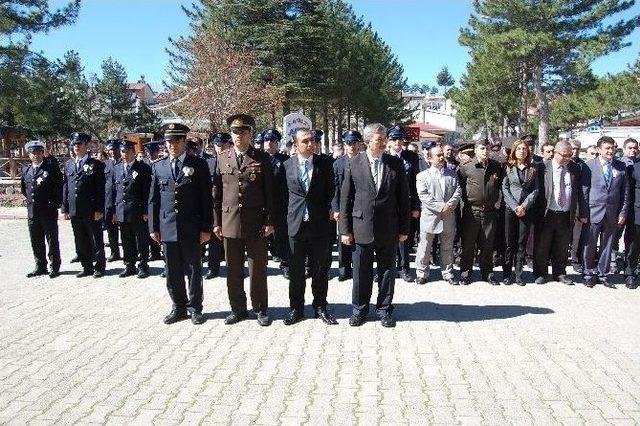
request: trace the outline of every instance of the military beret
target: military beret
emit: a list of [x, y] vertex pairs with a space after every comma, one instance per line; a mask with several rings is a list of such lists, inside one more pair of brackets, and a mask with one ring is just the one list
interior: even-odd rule
[[145, 143], [144, 142], [144, 147], [145, 151], [152, 152], [154, 152], [159, 151], [160, 147], [159, 146], [161, 142], [157, 141], [150, 141]]
[[108, 150], [118, 150], [120, 146], [121, 142], [120, 140], [116, 139], [110, 139], [105, 142], [105, 148]]
[[404, 139], [406, 138], [406, 134], [404, 130], [401, 126], [395, 126], [393, 127], [387, 131], [387, 137], [390, 139]]
[[264, 141], [271, 141], [280, 142], [282, 138], [282, 136], [280, 132], [276, 129], [267, 129], [263, 133], [262, 132]]
[[227, 133], [221, 132], [222, 133], [217, 133], [209, 137], [209, 142], [212, 144], [220, 146], [226, 143], [231, 143], [232, 141], [231, 135]]
[[188, 126], [180, 123], [170, 123], [163, 126], [162, 130], [164, 134], [164, 140], [170, 140], [185, 137], [190, 130]]
[[254, 144], [258, 144], [262, 145], [264, 141], [263, 133], [261, 132], [259, 132], [254, 135], [253, 142]]
[[238, 128], [239, 129], [251, 129], [255, 128], [255, 119], [251, 115], [245, 114], [236, 114], [227, 118], [226, 121], [230, 129]]
[[363, 138], [360, 132], [353, 130], [348, 130], [343, 133], [342, 138], [343, 142], [350, 145], [355, 143], [362, 142]]
[[70, 136], [69, 141], [71, 145], [87, 143], [91, 141], [91, 136], [85, 133], [79, 132], [75, 132], [77, 133], [74, 133]]
[[134, 149], [136, 145], [136, 143], [132, 141], [126, 140], [122, 140], [119, 147], [120, 149], [120, 151], [125, 151]]
[[45, 144], [42, 141], [38, 140], [34, 140], [27, 142], [25, 145], [25, 149], [29, 152], [43, 152], [45, 148]]
[[314, 139], [317, 142], [321, 142], [322, 140], [323, 134], [324, 134], [322, 130], [316, 129], [314, 131], [313, 129]]

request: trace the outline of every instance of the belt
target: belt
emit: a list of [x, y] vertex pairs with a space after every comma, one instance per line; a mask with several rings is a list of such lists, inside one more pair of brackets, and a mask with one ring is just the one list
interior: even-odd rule
[[550, 209], [546, 212], [556, 214], [569, 214], [570, 212], [571, 211], [566, 211], [550, 210]]
[[487, 213], [496, 211], [497, 210], [493, 207], [477, 206], [471, 206], [471, 210], [474, 211], [481, 212], [485, 212]]

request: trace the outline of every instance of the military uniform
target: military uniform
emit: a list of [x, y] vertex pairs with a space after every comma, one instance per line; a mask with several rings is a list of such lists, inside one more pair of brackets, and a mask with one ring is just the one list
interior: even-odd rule
[[[37, 268], [26, 276], [30, 277], [47, 273], [47, 262], [45, 240], [48, 244], [49, 250], [48, 256], [51, 268], [50, 277], [53, 278], [59, 275], [59, 270], [61, 262], [58, 234], [58, 209], [62, 201], [62, 178], [59, 168], [51, 162], [43, 160], [40, 164], [30, 164], [23, 168], [21, 176], [21, 190], [26, 199], [28, 215], [28, 226], [32, 248]], [[32, 141], [24, 145], [29, 152], [44, 151], [44, 144], [40, 141]]]
[[[107, 238], [110, 251], [109, 262], [121, 259], [119, 246], [118, 229], [118, 223], [112, 220], [114, 213], [113, 209], [114, 203], [113, 196], [116, 194], [112, 186], [114, 181], [113, 177], [115, 168], [122, 163], [122, 159], [118, 157], [106, 160], [104, 169], [105, 177], [105, 210], [103, 225], [107, 233]], [[119, 140], [108, 140], [106, 144], [107, 150], [119, 150], [122, 142]]]
[[[115, 194], [115, 204], [112, 211], [119, 227], [122, 241], [125, 270], [120, 276], [125, 277], [136, 273], [135, 266], [138, 259], [139, 261], [137, 273], [139, 278], [146, 278], [148, 275], [149, 235], [147, 222], [144, 217], [148, 212], [148, 201], [151, 178], [151, 167], [143, 162], [135, 160], [129, 164], [122, 161], [116, 165], [113, 171], [113, 186]], [[126, 142], [123, 146], [130, 150], [134, 149], [134, 143]]]
[[[245, 251], [248, 259], [250, 282], [250, 292], [253, 310], [258, 314], [258, 320], [265, 318], [263, 325], [268, 325], [269, 321], [266, 316], [268, 301], [266, 267], [267, 263], [267, 242], [263, 230], [263, 226], [274, 226], [275, 213], [273, 175], [269, 155], [250, 146], [243, 154], [237, 156], [235, 147], [226, 150], [219, 157], [213, 185], [214, 217], [214, 227], [220, 227], [224, 239], [227, 267], [227, 284], [232, 314], [226, 320], [230, 324], [246, 317], [247, 303], [243, 282]], [[227, 122], [230, 127], [251, 128], [256, 124], [253, 118], [245, 115], [230, 116]]]
[[[104, 213], [105, 201], [105, 185], [104, 164], [98, 160], [94, 159], [88, 153], [82, 158], [72, 158], [65, 163], [63, 179], [63, 187], [62, 212], [70, 216], [77, 253], [84, 270], [78, 276], [85, 276], [93, 273], [96, 278], [104, 275], [105, 267], [105, 259], [102, 220], [95, 220], [94, 213]], [[71, 139], [71, 144], [86, 143], [90, 142], [90, 136], [83, 133], [75, 133]]]
[[489, 279], [493, 269], [493, 248], [499, 209], [501, 201], [501, 188], [504, 171], [502, 164], [488, 158], [486, 162], [479, 162], [474, 159], [462, 161], [459, 168], [459, 175], [462, 192], [463, 207], [462, 212], [462, 226], [464, 230], [462, 234], [462, 252], [460, 262], [461, 275], [463, 283], [467, 283], [472, 269], [474, 256], [476, 249], [480, 250], [479, 262], [482, 279]]
[[[147, 155], [144, 159], [144, 163], [150, 166], [156, 161], [160, 158], [156, 158], [159, 151], [159, 147], [160, 141], [151, 141], [144, 144], [144, 150]], [[149, 261], [160, 260], [165, 260], [161, 253], [161, 246], [155, 241], [149, 238], [149, 253], [150, 251]], [[166, 276], [166, 272], [164, 275]]]

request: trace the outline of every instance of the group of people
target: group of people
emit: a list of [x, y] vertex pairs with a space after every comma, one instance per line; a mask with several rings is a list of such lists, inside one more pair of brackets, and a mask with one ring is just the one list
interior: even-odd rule
[[[338, 158], [321, 153], [322, 131], [299, 128], [292, 137], [291, 156], [280, 151], [282, 135], [274, 128], [256, 134], [254, 117], [239, 113], [226, 119], [230, 133], [217, 133], [208, 139], [216, 151], [210, 155], [202, 138], [189, 138], [189, 127], [176, 122], [163, 126], [163, 140], [144, 144], [148, 157], [141, 157], [132, 141], [111, 140], [106, 143], [110, 158], [103, 162], [89, 155], [90, 135], [75, 132], [69, 140], [72, 156], [61, 168], [54, 156], [45, 155], [45, 143], [31, 140], [26, 146], [31, 162], [22, 170], [22, 191], [26, 198], [29, 229], [36, 267], [28, 277], [49, 274], [53, 279], [60, 274], [60, 251], [58, 241], [58, 209], [72, 224], [77, 258], [83, 268], [76, 276], [104, 276], [106, 263], [103, 230], [107, 230], [112, 262], [120, 258], [118, 238], [122, 244], [124, 269], [120, 276], [149, 277], [148, 261], [163, 258], [166, 283], [173, 307], [164, 320], [167, 325], [189, 318], [195, 324], [203, 324], [203, 278], [217, 277], [224, 258], [231, 313], [224, 320], [231, 325], [249, 317], [243, 267], [248, 260], [251, 307], [260, 326], [268, 326], [267, 258], [269, 250], [289, 283], [290, 311], [283, 323], [291, 326], [304, 318], [306, 279], [311, 278], [313, 315], [329, 325], [338, 323], [328, 307], [327, 293], [333, 243], [338, 242], [339, 281], [353, 279], [351, 326], [358, 326], [367, 321], [374, 282], [378, 290], [375, 312], [384, 327], [394, 327], [393, 300], [396, 275], [422, 285], [430, 280], [432, 259], [438, 257], [443, 279], [453, 285], [471, 284], [474, 259], [478, 262], [482, 280], [494, 285], [527, 284], [523, 271], [528, 256], [532, 258], [534, 282], [541, 285], [551, 279], [573, 286], [566, 270], [570, 255], [588, 288], [599, 282], [615, 288], [607, 279], [618, 239], [624, 238], [625, 283], [628, 288], [638, 288], [636, 269], [640, 252], [640, 225], [633, 207], [640, 169], [636, 159], [638, 144], [633, 138], [624, 142], [624, 158], [615, 159], [616, 141], [604, 136], [597, 142], [597, 156], [586, 162], [579, 158], [580, 148], [567, 141], [541, 147], [544, 158], [533, 154], [534, 137], [522, 136], [508, 149], [491, 144], [488, 139], [454, 148], [451, 144], [423, 143], [421, 153], [409, 148], [403, 128], [369, 124], [360, 132], [348, 129], [334, 148]], [[502, 280], [493, 272], [496, 251], [502, 265]], [[415, 275], [410, 265], [410, 252], [415, 251]], [[453, 269], [459, 251], [459, 274]], [[203, 275], [203, 256], [209, 268]], [[47, 267], [45, 240], [49, 247]], [[163, 144], [167, 155], [159, 155]]]

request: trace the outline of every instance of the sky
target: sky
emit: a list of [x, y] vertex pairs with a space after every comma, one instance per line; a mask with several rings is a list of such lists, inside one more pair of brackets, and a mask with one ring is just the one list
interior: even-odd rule
[[[110, 56], [116, 59], [125, 67], [130, 81], [136, 81], [142, 74], [154, 89], [162, 89], [162, 81], [166, 79], [169, 60], [165, 49], [170, 46], [169, 38], [176, 38], [189, 32], [188, 21], [180, 5], [190, 5], [192, 0], [84, 0], [76, 24], [34, 36], [31, 49], [41, 52], [50, 59], [61, 58], [68, 49], [79, 52], [86, 74], [99, 73], [101, 62]], [[459, 29], [465, 26], [472, 11], [471, 0], [350, 0], [356, 13], [364, 17], [390, 46], [403, 66], [408, 83], [435, 85], [436, 74], [443, 66], [447, 66], [457, 81], [464, 72], [469, 58], [466, 49], [458, 44]], [[593, 62], [593, 71], [599, 75], [620, 72], [637, 59], [640, 51], [640, 30], [636, 30], [629, 38], [633, 45]], [[66, 3], [62, 0], [50, 0], [52, 7], [58, 7]], [[636, 5], [633, 12], [638, 13], [640, 6]]]

